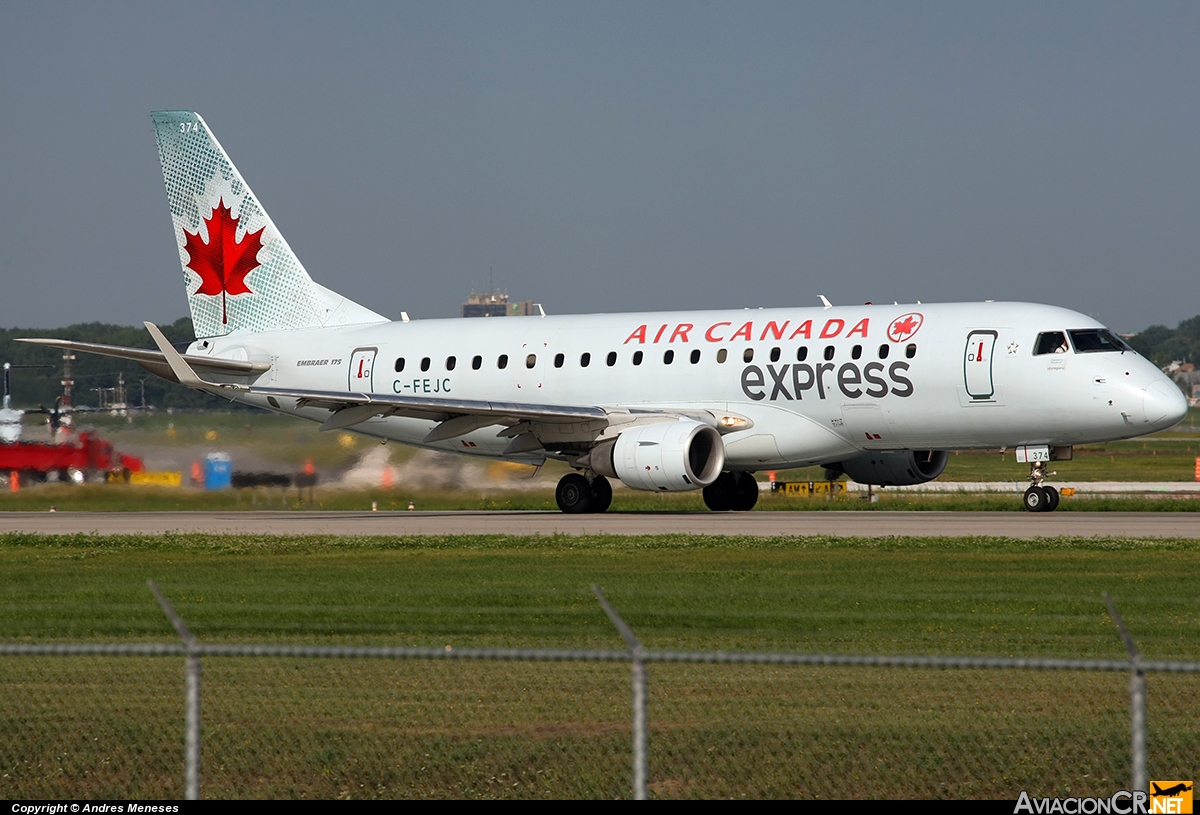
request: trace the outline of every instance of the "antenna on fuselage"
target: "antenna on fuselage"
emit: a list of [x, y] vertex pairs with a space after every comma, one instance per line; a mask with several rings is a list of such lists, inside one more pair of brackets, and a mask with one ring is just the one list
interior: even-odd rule
[[833, 307], [833, 304], [827, 299], [825, 295], [821, 294], [818, 296], [822, 303], [824, 308], [827, 309]]

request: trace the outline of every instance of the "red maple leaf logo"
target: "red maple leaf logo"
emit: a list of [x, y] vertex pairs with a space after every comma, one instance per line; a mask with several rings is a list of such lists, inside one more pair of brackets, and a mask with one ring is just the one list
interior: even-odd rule
[[910, 337], [916, 333], [923, 323], [923, 315], [915, 312], [904, 315], [895, 319], [889, 326], [887, 334], [889, 339], [895, 342], [899, 342]]
[[190, 258], [186, 265], [200, 276], [201, 284], [193, 294], [222, 295], [222, 323], [227, 324], [226, 295], [232, 295], [253, 293], [245, 283], [246, 276], [260, 265], [257, 260], [257, 254], [263, 247], [261, 239], [265, 226], [253, 233], [247, 232], [239, 243], [236, 239], [237, 226], [240, 218], [232, 218], [231, 207], [225, 206], [222, 198], [205, 221], [210, 239], [206, 244], [201, 240], [199, 230], [194, 234], [185, 231], [185, 248]]

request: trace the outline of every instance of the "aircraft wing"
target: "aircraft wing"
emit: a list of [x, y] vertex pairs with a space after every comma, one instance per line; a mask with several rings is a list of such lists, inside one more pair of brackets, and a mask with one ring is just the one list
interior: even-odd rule
[[[351, 426], [374, 416], [394, 415], [428, 419], [445, 423], [463, 417], [469, 417], [474, 421], [462, 421], [446, 429], [463, 427], [462, 433], [489, 425], [511, 425], [523, 421], [554, 422], [606, 421], [609, 412], [599, 407], [515, 403], [379, 394], [306, 390], [264, 387], [249, 387], [246, 392], [275, 399], [296, 400], [295, 408], [314, 407], [333, 411], [320, 429], [327, 430]], [[433, 441], [462, 434], [452, 433], [427, 439]]]
[[[17, 341], [54, 347], [134, 361], [151, 372], [164, 378], [178, 381], [164, 352], [145, 349], [74, 341], [52, 338], [18, 338]], [[231, 374], [249, 375], [268, 371], [270, 366], [265, 363], [215, 358], [187, 354], [179, 356], [193, 368]]]

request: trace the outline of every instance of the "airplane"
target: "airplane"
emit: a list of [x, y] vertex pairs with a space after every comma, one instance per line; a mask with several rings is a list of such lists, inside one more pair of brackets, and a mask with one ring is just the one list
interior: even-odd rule
[[1157, 784], [1152, 782], [1153, 792], [1150, 794], [1155, 797], [1161, 796], [1172, 797], [1177, 796], [1184, 792], [1191, 791], [1193, 787], [1185, 782], [1180, 782], [1165, 789], [1160, 788]]
[[6, 362], [3, 366], [3, 390], [2, 403], [0, 403], [0, 443], [14, 443], [20, 440], [22, 430], [22, 418], [25, 411], [12, 408], [10, 381], [10, 371], [13, 366]]
[[1173, 426], [1187, 413], [1185, 397], [1166, 376], [1100, 322], [1062, 307], [1016, 302], [834, 306], [822, 295], [820, 307], [547, 316], [485, 320], [392, 320], [313, 281], [201, 117], [193, 111], [156, 111], [152, 116], [196, 340], [176, 349], [153, 323], [145, 323], [157, 351], [42, 338], [26, 341], [137, 361], [158, 376], [248, 405], [418, 447], [539, 465], [552, 458], [574, 469], [557, 483], [556, 502], [565, 513], [604, 512], [612, 502], [612, 479], [634, 489], [661, 492], [699, 490], [713, 511], [747, 511], [759, 499], [755, 471], [823, 465], [828, 475], [880, 486], [920, 484], [940, 476], [953, 449], [1011, 448], [1030, 469], [1023, 504], [1030, 511], [1054, 511], [1060, 494], [1047, 482], [1049, 461], [1070, 459], [1075, 445], [1131, 438]]

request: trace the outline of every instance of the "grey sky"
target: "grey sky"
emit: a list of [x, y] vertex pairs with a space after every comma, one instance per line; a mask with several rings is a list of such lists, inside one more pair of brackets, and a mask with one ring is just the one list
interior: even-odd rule
[[551, 313], [816, 304], [820, 292], [835, 302], [1021, 299], [1075, 307], [1125, 332], [1200, 314], [1200, 5], [1068, 3], [502, 3], [143, 4], [6, 3], [0, 11], [0, 325], [32, 327], [83, 321], [173, 320], [187, 311], [148, 111], [191, 107], [202, 114], [316, 280], [389, 316], [453, 317], [470, 289], [486, 289], [489, 265], [512, 296], [543, 301]]

